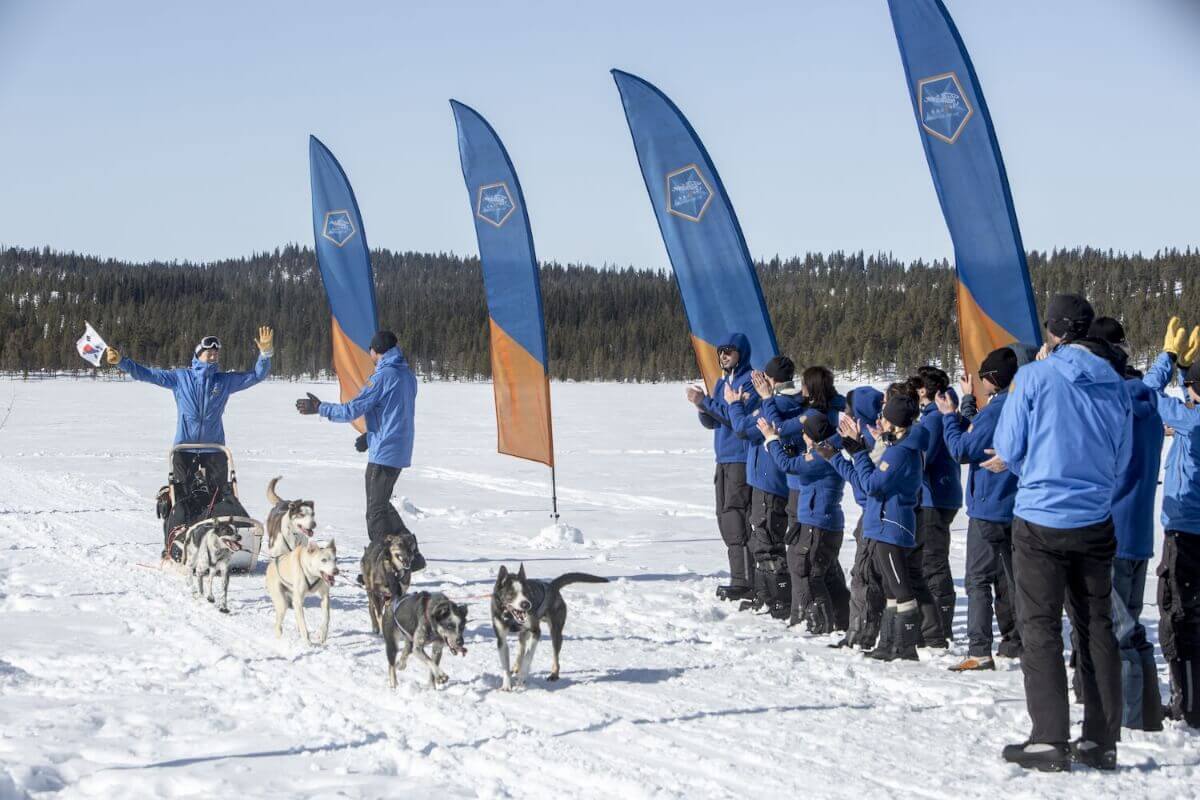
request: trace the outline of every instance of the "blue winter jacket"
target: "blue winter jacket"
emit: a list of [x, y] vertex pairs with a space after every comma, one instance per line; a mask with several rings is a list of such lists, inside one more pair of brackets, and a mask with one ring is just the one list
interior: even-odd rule
[[739, 361], [731, 375], [727, 375], [718, 380], [709, 396], [703, 398], [699, 418], [702, 425], [714, 431], [713, 444], [717, 463], [746, 463], [749, 446], [748, 441], [734, 432], [731, 425], [728, 408], [724, 400], [724, 386], [729, 382], [737, 392], [750, 394], [747, 411], [752, 411], [758, 407], [758, 397], [751, 382], [751, 346], [747, 337], [740, 333], [732, 333], [719, 347], [730, 345], [736, 347], [739, 353]]
[[[773, 425], [779, 433], [784, 444], [799, 450], [804, 450], [804, 442], [802, 432], [803, 420], [807, 410], [806, 401], [798, 388], [790, 387], [782, 390], [777, 386], [773, 395], [763, 400], [760, 409], [760, 415]], [[790, 474], [785, 474], [788, 489], [793, 492], [799, 488], [798, 478]]]
[[946, 448], [943, 433], [943, 415], [937, 411], [936, 404], [930, 401], [922, 410], [919, 425], [928, 432], [928, 442], [925, 452], [925, 469], [920, 506], [941, 509], [959, 509], [963, 503], [963, 494], [961, 480], [961, 467]]
[[1125, 385], [1130, 397], [1133, 417], [1131, 458], [1128, 467], [1120, 476], [1113, 502], [1112, 512], [1117, 542], [1116, 557], [1131, 560], [1149, 560], [1154, 554], [1155, 525], [1153, 513], [1164, 438], [1163, 420], [1158, 412], [1155, 392], [1139, 378], [1125, 380]]
[[923, 458], [928, 432], [920, 426], [914, 426], [902, 440], [886, 447], [877, 466], [866, 451], [858, 451], [850, 462], [840, 453], [834, 455], [830, 462], [842, 477], [853, 486], [857, 486], [868, 499], [863, 511], [863, 537], [907, 548], [915, 548], [916, 508], [919, 502], [924, 469]]
[[[842, 508], [845, 481], [833, 466], [816, 454], [808, 451], [802, 437], [796, 442], [786, 442], [782, 440], [773, 440], [765, 446], [777, 466], [785, 472], [789, 489], [797, 493], [796, 510], [796, 522], [831, 531], [840, 531], [844, 529], [844, 514]], [[841, 437], [834, 435], [829, 441], [834, 447], [841, 448]], [[838, 411], [832, 410], [826, 414], [836, 426]], [[799, 416], [801, 420], [811, 414], [823, 413], [812, 408]], [[790, 456], [786, 453], [785, 443], [796, 449], [796, 455]]]
[[757, 421], [761, 415], [761, 409], [755, 402], [758, 398], [756, 394], [752, 394], [753, 400], [733, 402], [727, 405], [733, 432], [749, 443], [746, 459], [747, 484], [764, 492], [785, 498], [789, 491], [785, 474], [776, 464], [764, 447], [758, 446], [764, 444], [765, 438], [757, 427]]
[[1057, 347], [1046, 359], [1022, 366], [1013, 382], [994, 435], [994, 449], [1019, 478], [1014, 515], [1036, 524], [1064, 530], [1102, 523], [1111, 516], [1113, 498], [1120, 476], [1127, 470], [1131, 454], [1132, 426], [1129, 395], [1123, 379], [1109, 362], [1087, 350], [1083, 345], [1071, 344]]
[[417, 382], [400, 349], [395, 346], [381, 356], [373, 373], [356, 398], [344, 404], [320, 403], [319, 410], [320, 416], [335, 422], [350, 422], [360, 417], [365, 417], [368, 439], [368, 459], [370, 463], [396, 468], [410, 467], [414, 438], [414, 417]]
[[969, 465], [966, 498], [967, 514], [972, 518], [1005, 525], [1011, 525], [1017, 486], [1017, 477], [1010, 470], [997, 474], [981, 468], [979, 464], [995, 455], [986, 451], [993, 448], [993, 437], [1002, 409], [1008, 398], [1008, 391], [994, 394], [985, 408], [968, 421], [956, 411], [943, 416], [943, 436], [946, 449], [956, 462]]
[[124, 356], [117, 366], [136, 380], [150, 383], [172, 390], [177, 405], [177, 427], [174, 443], [206, 443], [225, 444], [223, 414], [230, 395], [255, 385], [267, 377], [270, 371], [271, 355], [260, 355], [252, 372], [222, 372], [216, 363], [205, 363], [194, 357], [190, 368], [161, 369], [144, 366]]
[[1169, 451], [1163, 477], [1163, 503], [1161, 520], [1165, 529], [1200, 535], [1200, 471], [1197, 466], [1200, 462], [1200, 436], [1196, 433], [1200, 425], [1200, 407], [1189, 408], [1180, 398], [1167, 396], [1164, 389], [1171, 383], [1175, 365], [1172, 357], [1163, 352], [1157, 359], [1143, 381], [1156, 393], [1156, 406], [1163, 423], [1174, 429], [1173, 441]]
[[[849, 394], [850, 402], [850, 412], [859, 423], [864, 442], [866, 443], [868, 452], [874, 449], [875, 441], [868, 427], [876, 427], [882, 410], [884, 394], [870, 385], [854, 388]], [[856, 502], [861, 508], [865, 508], [868, 501], [867, 495], [856, 485], [851, 482], [851, 488]]]

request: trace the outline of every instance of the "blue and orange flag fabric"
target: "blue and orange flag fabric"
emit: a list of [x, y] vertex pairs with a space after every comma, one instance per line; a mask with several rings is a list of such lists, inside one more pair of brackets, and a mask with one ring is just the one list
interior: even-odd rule
[[547, 351], [539, 273], [523, 194], [515, 170], [499, 137], [483, 117], [464, 104], [451, 100], [458, 136], [460, 159], [478, 242], [489, 315], [492, 371], [497, 422], [498, 452], [554, 466], [554, 458]]
[[750, 339], [753, 365], [760, 370], [777, 352], [776, 338], [744, 236], [731, 203], [715, 167], [699, 137], [679, 108], [655, 86], [637, 76], [618, 70], [613, 71], [645, 183], [683, 301], [698, 365], [710, 391], [721, 375], [715, 347], [734, 332], [742, 332]]
[[[374, 370], [374, 365], [369, 355], [370, 343], [378, 327], [378, 321], [373, 273], [360, 212], [348, 178], [333, 154], [314, 136], [310, 136], [309, 144], [311, 193], [315, 250], [332, 315], [332, 345], [333, 367], [339, 381], [341, 403], [355, 398]], [[353, 423], [360, 432], [366, 430], [362, 419]]]
[[1000, 148], [975, 70], [954, 22], [941, 0], [889, 0], [889, 7], [920, 136], [941, 208], [953, 242], [957, 276], [958, 325], [964, 369], [976, 375], [983, 358], [991, 351], [1016, 341], [1041, 346], [1041, 332], [1024, 249]]

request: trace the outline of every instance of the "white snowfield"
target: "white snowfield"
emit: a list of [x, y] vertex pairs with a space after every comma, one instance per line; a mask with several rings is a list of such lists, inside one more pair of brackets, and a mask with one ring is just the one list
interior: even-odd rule
[[[1116, 774], [1034, 775], [1001, 762], [1000, 749], [1029, 731], [1019, 665], [1003, 660], [995, 674], [953, 675], [945, 669], [965, 654], [965, 600], [961, 594], [966, 515], [955, 522], [954, 563], [959, 584], [958, 641], [951, 653], [902, 664], [878, 664], [714, 599], [714, 589], [728, 577], [713, 515], [710, 434], [699, 426], [678, 385], [554, 385], [562, 521], [580, 532], [548, 530], [548, 469], [496, 454], [491, 386], [484, 384], [420, 384], [415, 467], [402, 475], [395, 497], [430, 560], [412, 588], [441, 591], [470, 604], [466, 658], [445, 657], [450, 684], [435, 692], [415, 659], [389, 691], [382, 642], [370, 633], [365, 593], [353, 583], [364, 544], [363, 456], [353, 451], [353, 429], [295, 413], [292, 402], [306, 391], [336, 400], [335, 386], [269, 383], [233, 397], [225, 420], [244, 502], [253, 515], [266, 516], [265, 482], [282, 474], [281, 496], [316, 500], [320, 539], [337, 537], [342, 576], [334, 590], [331, 634], [324, 648], [301, 642], [290, 614], [277, 641], [262, 571], [232, 579], [230, 616], [190, 596], [182, 578], [156, 569], [161, 539], [152, 499], [163, 481], [175, 414], [170, 393], [145, 384], [64, 380], [0, 383], [0, 409], [16, 392], [14, 411], [0, 434], [0, 797], [256, 797], [368, 798], [389, 797], [930, 797], [1200, 797], [1200, 736], [1173, 722], [1156, 735], [1125, 731]], [[523, 563], [533, 578], [583, 570], [612, 578], [611, 585], [569, 587], [562, 681], [548, 683], [549, 641], [545, 637], [526, 691], [502, 693], [487, 598], [499, 565]], [[1154, 637], [1157, 611], [1150, 605], [1145, 618]], [[309, 625], [317, 625], [316, 598], [309, 598]], [[848, 522], [859, 513], [846, 492]]]

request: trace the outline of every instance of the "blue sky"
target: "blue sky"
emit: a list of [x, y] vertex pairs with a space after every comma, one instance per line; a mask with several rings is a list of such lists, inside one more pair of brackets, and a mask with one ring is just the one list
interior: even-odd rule
[[[388, 2], [95, 2], [0, 0], [0, 243], [75, 250], [128, 259], [203, 259], [241, 255], [294, 241], [311, 245], [306, 135], [316, 133], [337, 154], [355, 186], [372, 246], [474, 254], [476, 247], [447, 98], [459, 98], [484, 114], [504, 139], [522, 181], [541, 259], [661, 267], [667, 264], [609, 69], [618, 66], [653, 81], [678, 103], [700, 133], [721, 173], [755, 256], [847, 249], [893, 252], [903, 258], [949, 256], [951, 249], [918, 139], [885, 0], [793, 0], [789, 2]], [[947, 0], [971, 53], [996, 124], [1026, 245], [1038, 249], [1082, 244], [1141, 251], [1200, 243], [1200, 17], [1185, 0]]]

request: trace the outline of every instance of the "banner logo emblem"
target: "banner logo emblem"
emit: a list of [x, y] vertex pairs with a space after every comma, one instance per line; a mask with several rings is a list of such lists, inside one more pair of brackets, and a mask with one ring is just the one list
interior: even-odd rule
[[501, 182], [481, 186], [478, 191], [476, 213], [479, 218], [498, 228], [504, 225], [515, 209], [515, 204], [506, 183]]
[[334, 210], [326, 213], [321, 235], [339, 248], [344, 246], [346, 242], [354, 236], [357, 232], [350, 214], [347, 210]]
[[694, 222], [699, 222], [710, 205], [714, 195], [712, 188], [694, 163], [667, 174], [666, 187], [669, 213]]
[[928, 133], [949, 144], [955, 143], [975, 111], [967, 100], [965, 92], [955, 73], [951, 72], [919, 80], [917, 87], [917, 93], [921, 125]]

